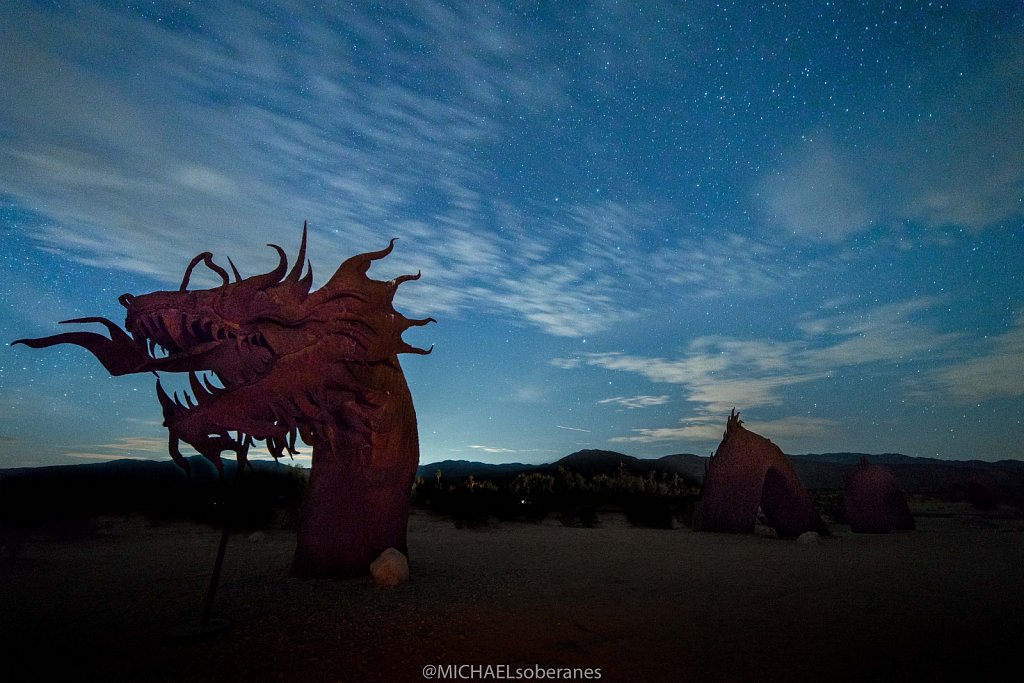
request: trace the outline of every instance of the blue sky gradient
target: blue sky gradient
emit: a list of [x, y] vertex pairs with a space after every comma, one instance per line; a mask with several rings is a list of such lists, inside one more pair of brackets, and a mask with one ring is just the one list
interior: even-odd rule
[[[422, 459], [548, 462], [580, 448], [608, 448], [646, 457], [714, 449], [731, 408], [788, 452], [859, 451], [984, 460], [1024, 457], [1024, 97], [1024, 10], [1018, 2], [827, 2], [359, 3], [182, 3], [12, 2], [0, 5], [0, 224], [3, 236], [0, 339], [52, 335], [62, 319], [97, 315], [123, 320], [117, 295], [177, 287], [189, 259], [204, 250], [252, 275], [277, 263], [270, 241], [295, 254], [303, 221], [310, 222], [310, 257], [318, 287], [347, 256], [399, 239], [394, 254], [370, 271], [378, 280], [422, 270], [423, 279], [401, 287], [395, 307], [411, 317], [434, 316], [440, 324], [408, 331], [410, 344], [436, 347], [431, 357], [402, 357], [419, 415]], [[82, 348], [0, 347], [0, 467], [130, 457], [165, 458], [167, 445], [151, 376], [111, 378]]]

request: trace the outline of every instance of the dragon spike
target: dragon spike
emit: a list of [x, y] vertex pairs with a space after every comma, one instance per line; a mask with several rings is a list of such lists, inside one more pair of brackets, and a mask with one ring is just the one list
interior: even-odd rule
[[392, 280], [392, 287], [396, 288], [403, 283], [408, 281], [412, 281], [419, 280], [422, 274], [419, 270], [415, 275], [411, 274], [400, 275]]
[[286, 277], [288, 281], [299, 282], [306, 262], [307, 230], [307, 222], [304, 221], [301, 240], [298, 254], [295, 261], [292, 269]]
[[278, 281], [282, 280], [287, 269], [287, 257], [283, 249], [279, 246], [275, 244], [268, 244], [266, 245], [276, 250], [279, 256], [279, 263], [277, 267], [266, 275], [273, 275], [273, 281]]
[[208, 393], [202, 385], [194, 371], [190, 371], [188, 374], [188, 378], [191, 389], [197, 403], [202, 403], [202, 397], [208, 394]]
[[178, 445], [180, 440], [172, 434], [169, 434], [168, 443], [168, 452], [173, 462], [183, 469], [186, 475], [187, 479], [191, 480], [191, 470], [190, 463], [185, 459], [180, 450]]
[[308, 294], [310, 289], [312, 285], [313, 277], [313, 272], [311, 263], [310, 263], [307, 270], [306, 274], [299, 280], [299, 284], [301, 287], [304, 293]]
[[419, 355], [429, 355], [433, 352], [434, 344], [428, 349], [424, 349], [412, 346], [403, 342], [396, 352], [399, 353], [409, 353]]
[[177, 411], [174, 403], [163, 387], [159, 379], [158, 378], [156, 385], [157, 396], [162, 408], [163, 415], [166, 421], [175, 415]]
[[368, 252], [352, 258], [355, 259], [362, 258], [367, 260], [367, 262], [384, 258], [392, 252], [394, 245], [398, 238], [393, 238], [389, 241], [389, 245], [384, 249], [374, 252]]
[[236, 476], [239, 476], [247, 465], [251, 470], [251, 466], [248, 461], [248, 452], [251, 442], [247, 435], [243, 440], [239, 434], [239, 438], [237, 441], [237, 445], [235, 449], [236, 457], [238, 468]]
[[392, 238], [387, 247], [379, 251], [363, 253], [352, 257], [343, 262], [329, 282], [328, 286], [338, 279], [344, 278], [346, 274], [365, 275], [369, 268], [372, 261], [381, 259], [390, 254], [393, 249], [396, 238]]
[[437, 323], [436, 319], [430, 317], [422, 319], [404, 319], [403, 327], [407, 329], [411, 327], [419, 327], [427, 325], [431, 323]]
[[204, 373], [202, 381], [208, 393], [211, 395], [218, 393], [219, 389], [213, 385], [209, 378]]
[[239, 272], [237, 268], [230, 257], [226, 257], [234, 275], [236, 281], [240, 281], [243, 279]]

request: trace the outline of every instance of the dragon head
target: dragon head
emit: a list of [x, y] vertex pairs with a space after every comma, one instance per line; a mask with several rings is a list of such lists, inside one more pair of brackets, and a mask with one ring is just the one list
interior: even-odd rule
[[[294, 451], [298, 435], [308, 443], [332, 440], [340, 431], [367, 439], [372, 431], [386, 428], [387, 420], [380, 417], [389, 389], [373, 379], [390, 370], [401, 373], [396, 354], [431, 352], [405, 344], [400, 335], [408, 328], [435, 321], [409, 319], [394, 310], [392, 303], [397, 286], [420, 275], [404, 275], [390, 281], [371, 280], [366, 274], [372, 262], [390, 254], [394, 240], [385, 249], [355, 256], [345, 261], [323, 287], [311, 293], [312, 267], [306, 268], [306, 228], [305, 224], [298, 255], [290, 271], [283, 249], [269, 244], [279, 254], [279, 265], [268, 273], [243, 278], [229, 259], [232, 277], [205, 251], [190, 261], [178, 290], [118, 297], [127, 312], [124, 330], [103, 317], [79, 318], [64, 323], [102, 323], [111, 336], [91, 332], [75, 332], [15, 341], [38, 349], [68, 342], [89, 349], [112, 375], [146, 372], [157, 374], [157, 394], [168, 430], [170, 456], [188, 470], [178, 444], [184, 440], [221, 469], [221, 453], [232, 450], [241, 461], [254, 441], [264, 441], [275, 458]], [[157, 372], [187, 372], [191, 393], [167, 395]], [[189, 289], [191, 275], [200, 262], [221, 278], [221, 285], [208, 289]]]

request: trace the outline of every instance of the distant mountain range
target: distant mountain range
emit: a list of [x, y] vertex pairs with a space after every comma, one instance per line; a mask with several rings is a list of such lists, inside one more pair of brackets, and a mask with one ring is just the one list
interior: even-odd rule
[[[218, 484], [218, 475], [213, 465], [199, 455], [188, 459], [192, 470], [192, 484], [187, 486], [185, 473], [174, 462], [124, 459], [109, 462], [41, 467], [0, 469], [0, 520], [40, 521], [79, 517], [83, 514], [130, 511], [160, 511], [172, 515], [207, 507], [222, 498], [224, 491]], [[297, 498], [302, 483], [294, 475], [303, 476], [302, 471], [272, 462], [253, 461], [253, 476], [246, 476], [247, 489], [255, 492], [254, 498], [273, 502]], [[234, 482], [237, 466], [234, 460], [224, 459], [225, 480]]]
[[[847, 475], [864, 456], [872, 463], [888, 466], [907, 493], [931, 493], [962, 490], [973, 482], [1005, 489], [1024, 488], [1024, 461], [1004, 460], [998, 462], [945, 460], [913, 457], [895, 453], [871, 454], [841, 452], [788, 456], [805, 487], [809, 489], [842, 489]], [[169, 483], [185, 481], [184, 473], [172, 461], [116, 460], [111, 462], [30, 468], [0, 469], [0, 508], [16, 504], [14, 500], [35, 490], [56, 503], [63, 497], [88, 497], [100, 502], [104, 497], [129, 490], [137, 497], [144, 497], [164, 488]], [[589, 477], [599, 474], [615, 475], [621, 466], [629, 473], [645, 475], [650, 472], [677, 474], [699, 484], [703, 479], [707, 457], [690, 454], [675, 454], [653, 459], [644, 459], [608, 450], [581, 450], [548, 464], [505, 463], [495, 464], [462, 460], [448, 460], [420, 465], [417, 474], [427, 480], [433, 480], [439, 471], [442, 481], [459, 484], [471, 475], [477, 480], [508, 481], [520, 474], [533, 472], [556, 474], [560, 468]], [[217, 481], [216, 469], [202, 457], [190, 457], [194, 481], [207, 484]], [[303, 475], [306, 471], [267, 461], [252, 461], [256, 472]], [[225, 477], [233, 478], [236, 466], [233, 460], [225, 458]]]
[[[124, 458], [105, 462], [33, 467], [0, 469], [0, 483], [22, 478], [49, 477], [83, 479], [105, 479], [121, 477], [133, 479], [185, 479], [185, 472], [171, 460], [145, 460]], [[193, 478], [200, 481], [212, 481], [218, 478], [217, 472], [212, 463], [200, 456], [193, 456], [188, 458]], [[276, 471], [287, 465], [268, 461], [251, 461], [253, 471]], [[227, 457], [223, 459], [225, 476], [229, 478], [235, 476], [236, 464], [235, 459]]]
[[[1014, 488], [1024, 486], [1024, 462], [1015, 460], [993, 462], [977, 461], [953, 461], [922, 457], [914, 457], [896, 453], [874, 454], [840, 452], [834, 453], [795, 455], [788, 456], [805, 487], [811, 489], [843, 489], [846, 475], [864, 458], [873, 464], [884, 465], [890, 469], [907, 492], [927, 493], [951, 490], [963, 487], [973, 480], [1003, 488]], [[443, 481], [460, 482], [472, 475], [475, 479], [497, 481], [514, 478], [518, 474], [537, 472], [552, 474], [561, 468], [587, 476], [602, 474], [614, 475], [620, 466], [630, 473], [643, 474], [653, 471], [680, 475], [702, 483], [707, 457], [690, 454], [673, 454], [654, 459], [644, 459], [612, 451], [600, 450], [580, 450], [550, 464], [531, 464], [515, 463], [493, 464], [462, 460], [449, 460], [421, 465], [418, 469], [418, 476], [428, 479], [436, 478], [438, 470]]]

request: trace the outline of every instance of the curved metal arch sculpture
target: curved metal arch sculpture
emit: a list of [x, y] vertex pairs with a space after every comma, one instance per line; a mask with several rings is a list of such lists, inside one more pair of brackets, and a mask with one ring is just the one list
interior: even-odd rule
[[756, 522], [758, 509], [762, 509], [769, 523], [782, 538], [792, 538], [809, 531], [827, 534], [827, 527], [814, 508], [813, 504], [791, 464], [779, 448], [769, 440], [744, 428], [735, 409], [730, 415], [722, 441], [705, 465], [705, 477], [700, 497], [694, 512], [693, 530], [738, 533], [753, 533]]
[[843, 500], [843, 517], [854, 533], [890, 533], [896, 531], [910, 531], [915, 529], [915, 521], [909, 507], [906, 497], [894, 475], [888, 468], [871, 464], [864, 456], [855, 469], [846, 477]]

